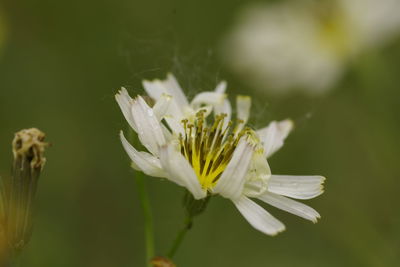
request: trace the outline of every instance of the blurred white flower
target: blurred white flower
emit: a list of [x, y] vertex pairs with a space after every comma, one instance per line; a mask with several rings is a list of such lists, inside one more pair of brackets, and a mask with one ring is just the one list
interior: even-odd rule
[[342, 75], [348, 62], [356, 55], [375, 45], [384, 42], [400, 31], [400, 0], [351, 0], [321, 1], [304, 1], [284, 2], [273, 4], [257, 4], [246, 9], [241, 13], [236, 26], [224, 41], [221, 49], [223, 59], [229, 67], [251, 85], [261, 90], [270, 90], [276, 93], [285, 93], [293, 89], [300, 89], [312, 94], [321, 93], [333, 87], [335, 83]]
[[400, 30], [400, 0], [339, 0], [339, 4], [344, 12], [351, 28], [350, 35], [357, 34], [360, 39], [360, 46], [368, 47], [382, 43], [396, 36]]
[[[200, 93], [189, 103], [172, 74], [166, 80], [147, 81], [143, 83], [145, 90], [156, 103], [152, 107], [140, 96], [132, 99], [123, 87], [115, 97], [126, 119], [138, 135], [140, 141], [148, 151], [139, 152], [126, 140], [122, 132], [120, 136], [123, 146], [133, 162], [134, 168], [150, 176], [165, 178], [185, 188], [192, 193], [195, 199], [201, 199], [211, 195], [218, 194], [231, 200], [252, 226], [264, 233], [274, 235], [284, 230], [284, 225], [249, 198], [255, 198], [281, 209], [314, 222], [321, 216], [314, 209], [287, 197], [302, 199], [314, 198], [323, 192], [322, 184], [325, 178], [321, 176], [292, 176], [272, 175], [266, 159], [279, 149], [292, 128], [292, 121], [288, 120], [271, 122], [267, 127], [255, 131], [245, 126], [250, 114], [251, 98], [246, 96], [237, 96], [237, 123], [231, 121], [231, 105], [225, 94], [226, 82], [219, 83], [215, 91]], [[214, 111], [214, 118], [212, 124], [207, 117]]]

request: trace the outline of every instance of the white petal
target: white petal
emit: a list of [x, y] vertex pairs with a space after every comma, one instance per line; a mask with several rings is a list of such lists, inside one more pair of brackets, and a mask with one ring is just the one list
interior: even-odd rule
[[146, 174], [150, 176], [157, 177], [166, 177], [166, 172], [161, 168], [161, 164], [159, 159], [150, 154], [146, 152], [138, 152], [126, 139], [122, 131], [120, 133], [120, 138], [124, 148], [127, 153], [132, 161], [136, 169], [138, 169], [142, 171]]
[[156, 117], [152, 108], [149, 107], [142, 97], [138, 96], [138, 98], [132, 101], [132, 113], [133, 119], [138, 129], [137, 133], [140, 140], [143, 145], [154, 155], [158, 155], [158, 148], [166, 143], [166, 140], [163, 134], [163, 131], [160, 123]]
[[143, 80], [142, 84], [147, 94], [152, 98], [157, 101], [162, 95], [163, 94], [168, 94], [168, 92], [166, 88], [165, 88], [163, 84], [160, 80], [156, 80], [152, 81]]
[[178, 105], [183, 106], [188, 106], [189, 104], [187, 99], [182, 89], [178, 83], [176, 79], [173, 74], [169, 73], [167, 76], [167, 78], [164, 82], [164, 83], [168, 90], [169, 94], [173, 96]]
[[166, 115], [164, 118], [166, 121], [169, 127], [172, 131], [174, 133], [178, 136], [180, 132], [181, 133], [184, 134], [184, 130], [183, 125], [181, 121], [183, 119], [175, 117], [170, 115]]
[[262, 149], [255, 151], [252, 157], [249, 170], [247, 174], [243, 193], [247, 196], [252, 197], [256, 197], [263, 193], [267, 190], [268, 185], [268, 181], [271, 175], [271, 171], [268, 163], [265, 157]]
[[[164, 81], [158, 80], [148, 81], [144, 80], [142, 84], [145, 90], [150, 97], [157, 101], [161, 98], [163, 94], [170, 95], [172, 98], [168, 112], [173, 116], [178, 118], [180, 120], [183, 116], [183, 109], [189, 104], [183, 105], [181, 103], [182, 100], [178, 100], [182, 97], [180, 93], [176, 93], [177, 89], [171, 89], [170, 83], [174, 83], [167, 80], [162, 80]], [[186, 97], [185, 100], [187, 104]]]
[[323, 183], [326, 177], [320, 176], [299, 176], [277, 175], [272, 175], [268, 183], [268, 191], [281, 195], [299, 199], [310, 199], [315, 197], [323, 193]]
[[226, 119], [225, 117], [224, 128], [228, 125], [232, 118], [232, 107], [230, 102], [229, 99], [225, 99], [223, 105], [222, 103], [222, 107], [220, 109], [216, 108], [216, 114], [218, 114], [217, 112], [219, 111], [220, 114], [223, 113], [227, 115]]
[[162, 94], [162, 95], [156, 102], [153, 108], [154, 113], [159, 121], [161, 121], [163, 118], [168, 112], [171, 102], [171, 96], [166, 94]]
[[221, 105], [216, 105], [214, 108], [214, 115], [225, 114], [226, 114], [226, 116], [224, 120], [223, 129], [225, 129], [228, 125], [231, 119], [232, 115], [232, 110], [230, 102], [228, 99], [225, 99]]
[[243, 120], [245, 124], [246, 123], [247, 123], [250, 113], [251, 103], [251, 97], [247, 96], [243, 96], [239, 95], [236, 100], [237, 110], [237, 118]]
[[216, 92], [201, 92], [195, 96], [191, 103], [191, 106], [195, 109], [196, 109], [202, 105], [204, 105], [202, 104], [214, 106], [217, 105], [221, 105], [226, 97], [226, 96], [227, 95]]
[[263, 194], [257, 198], [279, 209], [283, 210], [311, 221], [316, 223], [320, 216], [318, 212], [312, 208], [304, 204], [286, 197], [275, 194], [267, 191]]
[[153, 98], [157, 100], [160, 98], [163, 93], [171, 95], [175, 101], [178, 106], [185, 107], [189, 105], [187, 99], [178, 83], [176, 79], [172, 74], [168, 74], [166, 80], [158, 80], [158, 79], [151, 81], [143, 81], [143, 85], [147, 93]]
[[260, 206], [248, 198], [243, 196], [238, 200], [234, 201], [234, 203], [238, 209], [241, 213], [252, 226], [256, 229], [266, 234], [271, 235], [275, 235], [285, 230], [285, 226], [281, 222], [275, 218]]
[[216, 186], [212, 189], [213, 193], [218, 193], [227, 198], [234, 199], [240, 197], [243, 191], [246, 175], [247, 174], [254, 149], [252, 145], [247, 142], [244, 138], [242, 138], [235, 150], [231, 159], [226, 168], [217, 182]]
[[[227, 116], [225, 119], [223, 128], [225, 129], [231, 119], [232, 115], [232, 109], [231, 104], [228, 98], [226, 96], [224, 100], [221, 104], [214, 105], [214, 114], [217, 115], [222, 114], [226, 114]], [[227, 85], [226, 81], [221, 81], [217, 86], [215, 90], [215, 92], [222, 94], [224, 94], [226, 90]]]
[[266, 157], [269, 157], [275, 152], [283, 146], [284, 141], [290, 132], [293, 128], [293, 122], [288, 119], [279, 122], [273, 121], [266, 127], [257, 131], [257, 132], [264, 147]]
[[137, 128], [133, 119], [131, 109], [131, 103], [132, 99], [129, 95], [126, 89], [122, 87], [120, 91], [115, 95], [115, 98], [125, 118], [131, 127], [136, 131], [137, 131]]
[[225, 93], [227, 86], [227, 82], [225, 81], [221, 81], [216, 87], [215, 92], [223, 94]]
[[217, 105], [215, 105], [214, 109], [214, 113], [215, 115], [222, 114], [222, 113], [227, 114], [226, 122], [227, 120], [228, 122], [231, 118], [232, 110], [230, 102], [228, 99], [225, 99], [221, 104]]
[[161, 164], [168, 174], [168, 179], [183, 187], [187, 188], [193, 195], [195, 199], [200, 199], [206, 197], [207, 193], [205, 190], [203, 190], [197, 177], [193, 169], [187, 160], [183, 157], [181, 153], [175, 149], [174, 145], [170, 144], [164, 146], [160, 148], [160, 158]]
[[174, 137], [170, 130], [169, 130], [167, 126], [162, 123], [161, 124], [161, 125], [164, 137], [165, 137], [166, 141], [167, 142], [171, 141]]

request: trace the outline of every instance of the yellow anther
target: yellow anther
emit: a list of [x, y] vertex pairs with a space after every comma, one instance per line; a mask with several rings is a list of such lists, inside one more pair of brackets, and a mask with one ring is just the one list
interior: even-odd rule
[[208, 111], [203, 109], [196, 112], [196, 117], [193, 123], [189, 123], [187, 119], [182, 120], [185, 130], [185, 135], [180, 134], [179, 137], [181, 148], [181, 152], [191, 164], [198, 178], [200, 183], [204, 189], [209, 190], [214, 187], [217, 181], [227, 166], [240, 139], [246, 134], [251, 136], [251, 130], [248, 126], [236, 134], [235, 130], [238, 129], [238, 125], [245, 122], [242, 120], [238, 120], [234, 130], [231, 130], [234, 124], [231, 120], [227, 124], [223, 123], [228, 115], [224, 113], [219, 114], [214, 117], [214, 121], [211, 127], [205, 127], [205, 122], [204, 113]]

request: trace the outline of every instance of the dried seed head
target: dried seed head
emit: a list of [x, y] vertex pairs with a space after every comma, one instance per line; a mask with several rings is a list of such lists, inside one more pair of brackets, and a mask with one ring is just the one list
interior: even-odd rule
[[15, 161], [19, 158], [24, 159], [29, 161], [31, 165], [31, 168], [35, 169], [42, 168], [47, 160], [43, 157], [44, 151], [48, 144], [44, 142], [45, 134], [39, 130], [35, 128], [25, 129], [20, 131], [15, 134], [15, 137], [12, 143], [14, 158]]
[[32, 233], [33, 222], [32, 222], [33, 204], [40, 174], [46, 161], [44, 154], [45, 149], [48, 145], [44, 140], [46, 134], [35, 128], [18, 131], [12, 142], [12, 147], [14, 158], [11, 177], [2, 177], [0, 180], [0, 218], [1, 230], [10, 250], [15, 252], [23, 249], [29, 241]]

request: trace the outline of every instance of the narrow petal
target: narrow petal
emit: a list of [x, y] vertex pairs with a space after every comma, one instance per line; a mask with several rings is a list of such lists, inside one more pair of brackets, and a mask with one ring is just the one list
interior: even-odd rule
[[244, 196], [234, 202], [235, 205], [240, 212], [253, 227], [258, 230], [264, 233], [272, 236], [277, 234], [285, 230], [285, 226], [281, 222], [275, 218], [263, 208], [248, 198]]
[[312, 208], [302, 203], [288, 198], [283, 196], [272, 193], [267, 191], [263, 194], [257, 198], [279, 209], [283, 210], [311, 221], [316, 223], [320, 216], [318, 212]]
[[167, 126], [162, 123], [161, 124], [161, 125], [164, 137], [165, 137], [166, 141], [167, 142], [171, 141], [174, 137], [170, 130], [169, 130]]
[[188, 106], [189, 104], [187, 99], [182, 89], [173, 74], [169, 73], [167, 76], [167, 78], [164, 82], [165, 85], [168, 89], [169, 94], [173, 96], [173, 97], [176, 101], [178, 105], [183, 106]]
[[170, 115], [166, 115], [164, 118], [166, 121], [170, 129], [177, 135], [180, 133], [184, 134], [184, 130], [183, 125], [181, 121], [183, 119], [175, 117]]
[[[232, 115], [232, 109], [231, 104], [228, 98], [226, 96], [224, 100], [221, 104], [214, 105], [214, 114], [217, 115], [222, 114], [226, 114], [227, 116], [225, 119], [223, 128], [225, 129], [231, 119]], [[215, 92], [222, 94], [224, 94], [226, 90], [227, 85], [226, 81], [221, 81], [217, 86], [215, 90]]]
[[[173, 116], [180, 120], [183, 116], [183, 109], [188, 106], [186, 98], [183, 94], [184, 99], [186, 100], [182, 100], [182, 95], [179, 93], [174, 92], [180, 90], [176, 89], [171, 89], [170, 83], [174, 83], [172, 80], [168, 82], [168, 80], [162, 80], [164, 81], [158, 80], [148, 81], [144, 80], [142, 84], [145, 90], [150, 97], [157, 101], [161, 98], [163, 94], [169, 95], [172, 97], [170, 105], [168, 112]], [[182, 105], [182, 101], [186, 103], [185, 105]]]
[[217, 115], [222, 114], [226, 114], [226, 117], [224, 121], [223, 128], [224, 129], [227, 127], [231, 119], [232, 115], [232, 110], [230, 102], [228, 99], [225, 99], [221, 105], [216, 105], [214, 108], [214, 114]]
[[131, 105], [132, 99], [129, 95], [126, 89], [122, 87], [119, 92], [115, 95], [115, 98], [125, 118], [131, 127], [136, 131], [137, 131], [137, 128], [133, 119], [131, 109]]
[[246, 196], [251, 197], [257, 197], [262, 194], [267, 190], [268, 185], [268, 181], [271, 175], [271, 171], [268, 163], [265, 157], [262, 149], [258, 149], [260, 150], [255, 151], [252, 157], [249, 170], [247, 174], [243, 192]]
[[162, 95], [156, 102], [153, 108], [154, 113], [159, 121], [161, 121], [165, 115], [167, 115], [171, 102], [171, 96], [166, 94], [162, 94]]
[[232, 110], [230, 102], [228, 99], [225, 99], [221, 104], [217, 105], [215, 105], [214, 110], [215, 115], [221, 114], [223, 113], [227, 115], [226, 121], [229, 121], [231, 118]]
[[223, 104], [223, 102], [227, 95], [216, 92], [201, 92], [195, 96], [191, 103], [191, 106], [195, 109], [199, 107], [204, 104], [214, 106]]
[[143, 81], [143, 85], [145, 90], [150, 96], [156, 100], [160, 98], [163, 93], [171, 95], [178, 106], [185, 107], [189, 105], [188, 101], [186, 97], [178, 83], [176, 79], [172, 74], [168, 74], [166, 80], [158, 80], [158, 79], [151, 81]]
[[266, 127], [257, 131], [257, 132], [264, 147], [266, 157], [269, 157], [283, 146], [284, 141], [293, 128], [293, 122], [288, 119], [279, 122], [273, 121]]
[[200, 199], [206, 197], [207, 193], [205, 190], [203, 190], [195, 173], [193, 169], [189, 163], [182, 155], [179, 151], [177, 151], [173, 145], [169, 144], [164, 146], [160, 148], [160, 158], [161, 164], [168, 174], [168, 179], [174, 182], [179, 185], [184, 187], [190, 191], [193, 195], [195, 199]]
[[215, 91], [215, 92], [223, 94], [225, 93], [227, 87], [227, 83], [226, 81], [222, 81], [216, 86]]
[[168, 94], [168, 92], [166, 88], [165, 88], [163, 84], [160, 80], [156, 80], [152, 81], [143, 80], [142, 84], [147, 94], [156, 101], [163, 95], [161, 94]]
[[158, 148], [166, 143], [166, 139], [165, 139], [161, 125], [154, 113], [153, 109], [149, 107], [140, 95], [139, 97], [132, 102], [132, 113], [133, 119], [137, 127], [138, 136], [142, 144], [154, 155], [158, 155]]
[[246, 122], [247, 123], [250, 113], [251, 103], [251, 98], [252, 97], [239, 95], [236, 100], [237, 106], [237, 118], [243, 120], [245, 125]]
[[243, 191], [246, 175], [248, 171], [254, 149], [252, 145], [250, 144], [243, 138], [239, 143], [234, 152], [232, 158], [213, 189], [213, 193], [218, 193], [227, 198], [234, 199], [240, 197]]
[[298, 199], [310, 199], [315, 197], [323, 193], [323, 183], [326, 177], [320, 176], [299, 176], [277, 175], [272, 175], [268, 183], [268, 191], [278, 194]]
[[157, 177], [166, 177], [166, 172], [161, 168], [161, 164], [158, 158], [155, 157], [149, 153], [145, 152], [138, 152], [126, 139], [122, 131], [120, 133], [120, 138], [123, 146], [133, 163], [136, 168], [142, 171], [146, 174], [150, 176]]

